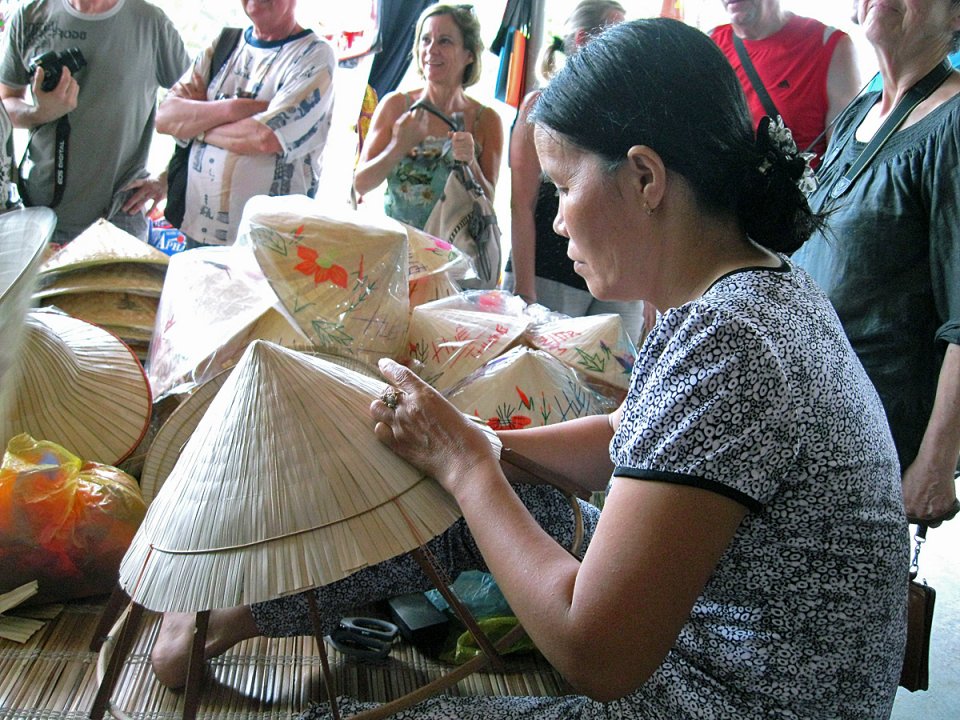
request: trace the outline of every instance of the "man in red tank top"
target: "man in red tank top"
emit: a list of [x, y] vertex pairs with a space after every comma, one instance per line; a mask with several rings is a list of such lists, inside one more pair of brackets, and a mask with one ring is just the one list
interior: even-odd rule
[[[853, 43], [845, 33], [811, 18], [798, 16], [781, 8], [779, 0], [722, 0], [731, 22], [716, 28], [709, 34], [728, 58], [738, 75], [755, 122], [768, 115], [739, 57], [734, 44], [734, 36], [741, 38], [747, 54], [766, 90], [801, 150], [805, 150], [856, 94], [860, 84]], [[817, 153], [816, 167], [826, 148], [826, 137], [811, 150]]]

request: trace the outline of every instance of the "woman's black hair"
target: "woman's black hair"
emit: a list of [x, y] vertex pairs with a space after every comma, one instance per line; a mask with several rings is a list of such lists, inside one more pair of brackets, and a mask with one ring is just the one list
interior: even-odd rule
[[765, 128], [758, 141], [739, 81], [723, 53], [706, 35], [678, 20], [655, 18], [622, 23], [608, 29], [574, 55], [541, 94], [531, 114], [532, 121], [562, 135], [569, 142], [610, 162], [613, 167], [624, 161], [631, 146], [647, 145], [660, 155], [668, 169], [684, 177], [705, 209], [736, 216], [748, 236], [767, 249], [789, 253], [795, 251], [823, 221], [812, 213], [797, 183], [805, 167], [803, 160], [770, 137]]

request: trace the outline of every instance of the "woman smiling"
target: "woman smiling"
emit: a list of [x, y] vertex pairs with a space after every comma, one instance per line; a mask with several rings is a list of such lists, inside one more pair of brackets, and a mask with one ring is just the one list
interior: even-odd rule
[[[466, 163], [488, 196], [492, 199], [498, 176], [503, 144], [503, 130], [498, 114], [466, 95], [465, 89], [479, 80], [482, 45], [479, 23], [470, 5], [430, 5], [418, 20], [413, 51], [417, 69], [426, 84], [422, 89], [389, 94], [377, 105], [354, 177], [354, 188], [361, 195], [370, 191], [386, 180], [385, 211], [389, 216], [422, 229], [443, 190], [454, 161]], [[423, 107], [421, 103], [428, 103], [450, 118], [460, 118], [463, 127], [455, 132], [441, 119]]]

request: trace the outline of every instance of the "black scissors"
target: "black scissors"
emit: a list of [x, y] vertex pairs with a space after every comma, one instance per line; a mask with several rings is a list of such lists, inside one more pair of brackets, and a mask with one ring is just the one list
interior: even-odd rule
[[394, 624], [381, 619], [366, 617], [346, 617], [341, 620], [339, 625], [328, 637], [332, 645], [339, 651], [345, 654], [362, 659], [377, 660], [386, 658], [394, 641], [400, 629]]

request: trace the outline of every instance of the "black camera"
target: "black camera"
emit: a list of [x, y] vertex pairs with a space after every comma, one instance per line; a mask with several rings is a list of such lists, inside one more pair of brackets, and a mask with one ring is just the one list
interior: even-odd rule
[[43, 67], [44, 77], [40, 88], [45, 92], [49, 92], [56, 88], [60, 80], [63, 67], [69, 68], [72, 74], [75, 74], [87, 64], [80, 49], [73, 46], [60, 52], [54, 51], [49, 51], [38, 56], [31, 60], [28, 68], [31, 78], [38, 67]]

